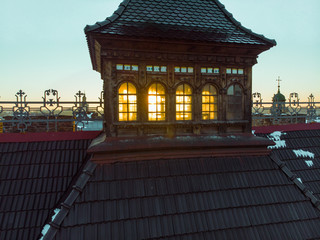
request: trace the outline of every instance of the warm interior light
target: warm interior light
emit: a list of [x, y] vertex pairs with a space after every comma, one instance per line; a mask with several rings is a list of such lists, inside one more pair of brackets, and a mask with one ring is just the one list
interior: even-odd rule
[[164, 121], [165, 119], [165, 92], [164, 88], [161, 84], [157, 83], [151, 85], [148, 91], [148, 120], [151, 121]]
[[119, 103], [118, 107], [119, 111], [119, 121], [136, 121], [137, 119], [137, 104], [136, 89], [134, 85], [130, 83], [124, 83], [120, 86], [118, 96]]
[[179, 85], [176, 91], [176, 120], [192, 120], [192, 107], [191, 102], [192, 104], [192, 91], [191, 87], [187, 84], [182, 84], [180, 85]]
[[216, 89], [213, 85], [209, 84], [208, 84], [203, 88], [202, 95], [202, 120], [212, 120], [217, 119], [217, 93]]

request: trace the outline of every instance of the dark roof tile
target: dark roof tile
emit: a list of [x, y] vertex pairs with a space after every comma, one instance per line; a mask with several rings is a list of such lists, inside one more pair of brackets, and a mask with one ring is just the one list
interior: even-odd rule
[[219, 2], [214, 0], [210, 1], [188, 1], [184, 0], [178, 1], [171, 0], [158, 2], [154, 1], [131, 0], [120, 9], [106, 21], [100, 24], [85, 27], [85, 33], [96, 32], [105, 34], [127, 36], [156, 38], [183, 39], [202, 41], [232, 43], [240, 43], [262, 45], [269, 45], [271, 46], [276, 44], [274, 40], [270, 40], [261, 35], [256, 34], [249, 30], [241, 26], [241, 24], [233, 18], [231, 14], [225, 10]]
[[[62, 164], [60, 156], [66, 151], [76, 151], [71, 149], [58, 150], [59, 154], [56, 154], [58, 144], [55, 142], [12, 142], [8, 143], [0, 143], [1, 158], [0, 167], [2, 170], [0, 173], [1, 185], [0, 192], [1, 202], [6, 204], [1, 205], [0, 212], [0, 216], [2, 216], [2, 232], [7, 233], [4, 239], [35, 239], [39, 236], [46, 219], [49, 218], [49, 212], [55, 205], [69, 185], [72, 178], [77, 171], [83, 159], [71, 159], [72, 155], [69, 159], [64, 159]], [[83, 152], [87, 149], [78, 149], [77, 151]], [[91, 140], [84, 140], [88, 142]], [[67, 170], [71, 168], [74, 170]]]

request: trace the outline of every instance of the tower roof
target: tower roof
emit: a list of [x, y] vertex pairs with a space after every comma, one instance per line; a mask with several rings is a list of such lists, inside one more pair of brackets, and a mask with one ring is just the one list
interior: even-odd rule
[[85, 26], [85, 33], [98, 33], [106, 35], [127, 37], [150, 38], [177, 40], [186, 40], [206, 42], [227, 43], [259, 45], [270, 47], [276, 45], [276, 42], [261, 35], [254, 33], [250, 30], [244, 27], [236, 20], [233, 17], [218, 0], [124, 0], [112, 16], [101, 22], [91, 25]]

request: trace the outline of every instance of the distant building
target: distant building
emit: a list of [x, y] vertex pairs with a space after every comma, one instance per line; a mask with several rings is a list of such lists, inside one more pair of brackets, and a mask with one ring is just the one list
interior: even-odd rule
[[278, 78], [278, 92], [275, 94], [274, 95], [272, 99], [273, 105], [271, 109], [272, 114], [276, 115], [280, 115], [284, 113], [286, 113], [286, 107], [285, 102], [286, 104], [286, 99], [284, 95], [280, 92], [280, 78]]

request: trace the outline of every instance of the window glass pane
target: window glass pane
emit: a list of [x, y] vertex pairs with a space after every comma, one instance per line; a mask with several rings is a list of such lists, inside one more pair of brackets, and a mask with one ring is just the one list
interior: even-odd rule
[[213, 85], [209, 85], [210, 87], [210, 95], [217, 95], [217, 93], [216, 89]]
[[193, 67], [188, 67], [188, 71], [189, 73], [193, 73]]
[[119, 103], [127, 103], [127, 95], [119, 95]]
[[244, 70], [242, 69], [238, 69], [238, 74], [243, 74], [244, 72]]
[[167, 71], [167, 67], [165, 66], [161, 66], [161, 72], [166, 72]]
[[237, 74], [237, 69], [232, 69], [232, 74]]
[[191, 103], [191, 101], [192, 97], [190, 96], [185, 96], [184, 98], [184, 102], [187, 103]]
[[129, 65], [124, 65], [124, 70], [131, 70], [131, 66]]
[[177, 113], [176, 116], [176, 120], [183, 120], [183, 114], [179, 113]]
[[165, 120], [165, 91], [164, 87], [160, 84], [159, 83], [155, 83], [150, 86], [148, 92], [149, 96], [148, 97], [148, 109], [149, 115], [148, 113], [148, 118], [150, 121], [154, 121]]
[[184, 111], [189, 112], [191, 112], [191, 104], [185, 104], [184, 107]]
[[210, 85], [208, 84], [204, 86], [202, 93], [202, 95], [210, 95], [210, 87], [209, 89]]
[[131, 112], [137, 112], [137, 105], [135, 104], [129, 104], [129, 112], [133, 113]]
[[154, 66], [154, 70], [155, 72], [159, 72], [160, 70], [160, 66]]
[[202, 112], [202, 120], [209, 120], [209, 116], [210, 116], [209, 112]]
[[148, 116], [148, 120], [151, 121], [156, 121], [157, 120], [156, 113], [149, 113]]
[[127, 104], [119, 104], [119, 112], [127, 112], [128, 111], [127, 106]]
[[207, 73], [213, 73], [213, 68], [207, 68]]
[[182, 73], [186, 73], [187, 72], [187, 68], [185, 67], [181, 67], [181, 71]]
[[202, 96], [202, 103], [209, 103], [209, 96]]
[[192, 93], [192, 90], [190, 86], [188, 84], [184, 84], [184, 94], [189, 95], [193, 94]]
[[176, 95], [183, 95], [183, 85], [179, 85], [176, 91]]
[[227, 93], [227, 95], [234, 95], [234, 86], [232, 85], [228, 88]]
[[158, 116], [158, 121], [164, 121], [165, 119], [165, 113], [158, 113], [157, 118]]
[[119, 90], [118, 95], [119, 106], [118, 104], [119, 117], [119, 121], [132, 121], [136, 120], [136, 116], [135, 118], [131, 117], [128, 118], [129, 114], [134, 112], [135, 113], [137, 112], [136, 97], [136, 89], [134, 85], [130, 83], [124, 83], [120, 86]]
[[127, 121], [128, 120], [127, 115], [127, 113], [119, 113], [119, 121]]
[[208, 85], [205, 85], [202, 91], [202, 120], [213, 120], [217, 118], [216, 116], [218, 115], [216, 114], [217, 108], [217, 92], [216, 88], [212, 85], [210, 84], [206, 84]]
[[129, 113], [129, 121], [136, 121], [137, 119], [137, 113]]
[[240, 86], [237, 84], [235, 86], [235, 96], [241, 96], [242, 95], [242, 91]]
[[175, 67], [175, 72], [180, 72], [180, 67]]
[[148, 112], [156, 112], [156, 104], [155, 103], [151, 103], [149, 102], [148, 108]]
[[214, 68], [214, 73], [219, 73], [219, 68]]
[[136, 94], [136, 90], [135, 86], [131, 83], [128, 83], [128, 93], [131, 94]]
[[134, 71], [138, 71], [138, 65], [132, 65], [132, 70]]
[[227, 74], [231, 74], [231, 68], [227, 68], [226, 71]]
[[116, 67], [117, 70], [123, 70], [123, 64], [117, 64]]
[[192, 116], [192, 107], [191, 102], [192, 104], [192, 98], [191, 93], [192, 95], [192, 90], [190, 86], [187, 84], [182, 84], [178, 86], [176, 92], [176, 120], [191, 120]]
[[165, 90], [163, 86], [160, 84], [156, 84], [157, 88], [157, 94], [162, 95], [160, 94], [165, 94]]
[[201, 68], [201, 73], [206, 73], [207, 71], [207, 69], [205, 68]]
[[190, 112], [186, 112], [188, 113], [185, 113], [184, 118], [184, 120], [192, 120], [192, 114]]
[[137, 102], [136, 97], [136, 95], [128, 95], [129, 99], [129, 102], [132, 103], [136, 103]]
[[125, 83], [121, 85], [119, 89], [119, 94], [127, 94], [128, 92], [128, 85], [129, 84]]

